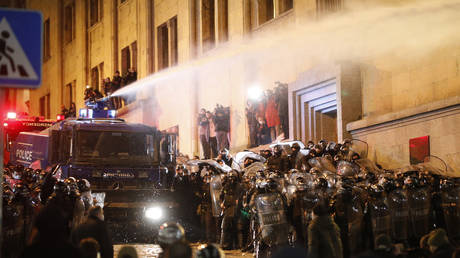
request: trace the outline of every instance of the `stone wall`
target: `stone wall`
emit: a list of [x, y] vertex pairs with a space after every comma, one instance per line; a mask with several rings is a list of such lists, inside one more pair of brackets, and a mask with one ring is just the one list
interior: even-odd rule
[[369, 146], [369, 158], [375, 161], [386, 168], [396, 168], [409, 165], [409, 139], [424, 136], [430, 136], [430, 154], [437, 156], [444, 160], [448, 165], [450, 171], [460, 177], [460, 97], [457, 96], [443, 100], [380, 116], [375, 116], [370, 119], [366, 119], [348, 124], [347, 128], [351, 133], [353, 137], [367, 142]]

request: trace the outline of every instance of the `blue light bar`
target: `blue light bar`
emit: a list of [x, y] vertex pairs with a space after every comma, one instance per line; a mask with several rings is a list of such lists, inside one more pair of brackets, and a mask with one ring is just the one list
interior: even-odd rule
[[79, 117], [82, 118], [87, 118], [88, 112], [88, 110], [86, 109], [80, 109], [79, 113]]
[[108, 110], [108, 118], [116, 118], [116, 110]]

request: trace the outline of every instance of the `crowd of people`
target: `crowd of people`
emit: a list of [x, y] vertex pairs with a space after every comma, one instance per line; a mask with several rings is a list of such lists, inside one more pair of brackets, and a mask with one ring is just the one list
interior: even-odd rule
[[[178, 165], [170, 186], [182, 211], [195, 225], [201, 242], [205, 243], [195, 252], [195, 257], [223, 257], [223, 250], [241, 249], [246, 252], [252, 252], [258, 257], [459, 257], [460, 233], [460, 179], [446, 176], [431, 164], [422, 164], [395, 170], [387, 170], [367, 159], [355, 140], [336, 143], [322, 140], [316, 144], [310, 141], [306, 146], [299, 142], [279, 143], [271, 149], [255, 153], [248, 151], [241, 152], [232, 157], [228, 151], [221, 151], [214, 160], [190, 160]], [[87, 180], [70, 178], [60, 180], [57, 166], [49, 171], [7, 165], [4, 171], [3, 194], [3, 238], [2, 257], [97, 257], [113, 257], [113, 246], [109, 231], [104, 221], [103, 210], [91, 194], [91, 186]], [[184, 229], [178, 223], [167, 223], [160, 226], [157, 239], [163, 250], [162, 257], [193, 257], [192, 246], [186, 241]], [[132, 248], [126, 247], [118, 253], [129, 252], [133, 255]]]
[[[84, 99], [85, 103], [92, 102], [105, 97], [110, 99], [109, 104], [111, 109], [118, 109], [127, 104], [131, 103], [134, 99], [135, 96], [121, 97], [110, 97], [114, 92], [136, 81], [137, 79], [137, 72], [135, 68], [129, 68], [127, 73], [123, 76], [121, 76], [119, 71], [116, 71], [112, 78], [108, 77], [102, 80], [101, 84], [102, 86], [102, 93], [97, 89], [95, 89], [88, 85], [85, 90], [84, 95]], [[66, 117], [75, 117], [75, 105], [73, 102], [71, 106], [68, 110], [64, 105], [61, 108], [61, 114]]]
[[217, 105], [213, 112], [208, 111], [204, 108], [200, 110], [198, 117], [198, 124], [200, 140], [202, 147], [204, 158], [205, 159], [217, 158], [218, 150], [229, 149], [230, 141], [230, 108]]
[[264, 145], [270, 143], [282, 134], [284, 135], [284, 138], [289, 138], [288, 106], [288, 89], [287, 84], [277, 83], [278, 84], [274, 91], [270, 90], [265, 91], [264, 96], [260, 99], [250, 99], [247, 101], [246, 116], [248, 123], [250, 139], [250, 147], [256, 147], [260, 145]]
[[74, 102], [72, 102], [69, 108], [66, 108], [64, 104], [61, 105], [61, 115], [62, 115], [65, 117], [63, 118], [76, 117], [76, 106]]
[[259, 258], [274, 254], [284, 246], [291, 246], [312, 257], [451, 257], [460, 243], [460, 181], [456, 178], [444, 176], [421, 165], [393, 171], [384, 169], [363, 157], [351, 140], [340, 144], [324, 141], [317, 144], [309, 142], [305, 148], [296, 143], [289, 145], [277, 145], [271, 150], [261, 151], [260, 155], [248, 154], [246, 158], [236, 161], [226, 152], [220, 152], [214, 163], [204, 160], [180, 166], [172, 186], [186, 197], [180, 205], [195, 206], [188, 210], [197, 210], [197, 215], [203, 229], [202, 240], [209, 243], [219, 243], [223, 249], [240, 249], [254, 252]]
[[104, 222], [103, 211], [99, 203], [94, 203], [89, 182], [85, 179], [77, 180], [70, 178], [63, 180], [58, 180], [56, 175], [57, 169], [49, 171], [27, 168], [21, 166], [7, 165], [4, 170], [3, 194], [2, 257], [97, 257], [88, 255], [86, 250], [89, 245], [97, 246], [100, 257], [113, 257], [113, 247], [109, 232]]

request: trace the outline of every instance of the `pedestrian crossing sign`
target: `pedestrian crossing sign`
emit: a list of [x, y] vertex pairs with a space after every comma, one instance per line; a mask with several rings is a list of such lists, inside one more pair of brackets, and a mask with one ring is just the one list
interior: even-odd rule
[[29, 88], [37, 88], [41, 85], [42, 77], [42, 33], [43, 21], [42, 14], [37, 11], [14, 9], [10, 9], [0, 8], [0, 87]]

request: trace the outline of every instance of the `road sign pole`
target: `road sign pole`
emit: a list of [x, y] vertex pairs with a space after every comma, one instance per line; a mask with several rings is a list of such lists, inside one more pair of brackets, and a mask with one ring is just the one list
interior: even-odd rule
[[5, 97], [5, 89], [0, 87], [0, 123], [1, 121], [0, 128], [0, 258], [2, 257], [2, 251], [1, 253], [3, 242], [3, 236], [4, 238], [2, 225], [3, 223], [3, 178], [4, 166], [3, 168], [4, 162], [4, 129], [3, 120], [5, 116], [5, 105], [6, 102]]

